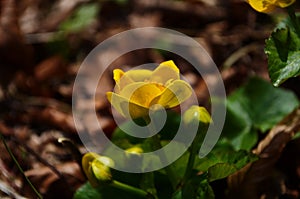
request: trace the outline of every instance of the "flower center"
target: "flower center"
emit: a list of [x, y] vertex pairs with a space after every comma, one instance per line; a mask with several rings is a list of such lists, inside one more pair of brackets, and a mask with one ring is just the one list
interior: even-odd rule
[[157, 83], [152, 83], [156, 85], [155, 86], [159, 89], [161, 90], [159, 91], [163, 91], [166, 87], [164, 85]]
[[147, 83], [153, 84], [161, 91], [162, 91], [166, 88], [163, 84], [155, 82], [152, 82], [147, 79], [143, 81]]

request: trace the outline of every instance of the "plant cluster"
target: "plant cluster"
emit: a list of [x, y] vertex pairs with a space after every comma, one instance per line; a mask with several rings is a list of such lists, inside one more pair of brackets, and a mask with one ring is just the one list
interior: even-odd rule
[[[166, 124], [156, 135], [146, 139], [136, 138], [125, 133], [121, 127], [117, 127], [112, 135], [111, 141], [118, 146], [126, 151], [125, 157], [120, 157], [124, 166], [134, 158], [140, 158], [140, 154], [157, 150], [164, 146], [175, 136], [179, 123], [183, 121], [188, 135], [189, 125], [198, 125], [198, 131], [193, 142], [186, 152], [177, 160], [165, 168], [157, 171], [138, 174], [124, 172], [113, 169], [114, 161], [100, 154], [90, 153], [85, 154], [82, 160], [82, 167], [89, 181], [76, 192], [74, 199], [101, 198], [118, 198], [121, 194], [123, 199], [130, 198], [162, 198], [185, 199], [192, 198], [215, 199], [215, 194], [211, 186], [212, 182], [228, 177], [241, 169], [250, 163], [257, 161], [259, 157], [251, 151], [259, 139], [259, 135], [267, 132], [299, 106], [299, 102], [296, 96], [291, 92], [278, 87], [286, 80], [300, 75], [300, 29], [298, 17], [293, 9], [294, 0], [248, 0], [249, 4], [256, 10], [260, 12], [271, 12], [277, 7], [286, 9], [289, 17], [278, 24], [266, 42], [265, 52], [268, 57], [268, 69], [272, 84], [258, 78], [253, 78], [246, 84], [227, 97], [227, 116], [222, 134], [216, 146], [205, 158], [198, 158], [198, 152], [209, 125], [213, 125], [208, 111], [203, 107], [193, 106], [186, 110], [182, 117], [177, 112], [168, 110]], [[132, 118], [138, 123], [145, 125], [150, 123], [149, 113], [158, 111], [162, 108], [170, 109], [179, 105], [191, 95], [192, 89], [190, 85], [180, 78], [179, 70], [173, 61], [162, 62], [154, 71], [144, 69], [125, 72], [119, 69], [115, 70], [113, 75], [116, 85], [114, 92], [107, 92], [107, 98], [112, 105], [123, 117]], [[129, 126], [133, 123], [125, 122], [123, 126]], [[163, 161], [153, 157], [153, 162]], [[150, 162], [144, 162], [142, 166], [146, 167]]]

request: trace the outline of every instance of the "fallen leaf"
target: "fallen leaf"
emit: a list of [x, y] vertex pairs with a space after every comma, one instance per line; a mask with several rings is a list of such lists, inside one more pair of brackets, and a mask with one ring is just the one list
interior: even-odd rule
[[[248, 165], [236, 173], [232, 175], [228, 178], [228, 182], [230, 189], [230, 198], [234, 199], [237, 198], [249, 199], [260, 198], [263, 193], [267, 195], [268, 191], [275, 194], [277, 191], [279, 195], [282, 190], [277, 190], [273, 187], [272, 189], [272, 175], [274, 175], [274, 168], [276, 163], [280, 157], [284, 148], [287, 144], [292, 138], [295, 133], [300, 131], [300, 108], [298, 108], [281, 121], [280, 123], [273, 127], [265, 138], [259, 143], [257, 147], [253, 152], [258, 155], [260, 159], [255, 162]], [[265, 186], [267, 182], [269, 186]]]

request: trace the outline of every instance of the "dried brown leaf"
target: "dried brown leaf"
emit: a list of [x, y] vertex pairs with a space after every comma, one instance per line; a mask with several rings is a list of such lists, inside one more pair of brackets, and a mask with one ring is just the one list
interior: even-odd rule
[[33, 184], [37, 185], [40, 192], [45, 195], [49, 198], [54, 195], [64, 195], [66, 199], [71, 197], [73, 193], [85, 180], [85, 178], [81, 171], [81, 169], [77, 163], [73, 162], [68, 162], [62, 164], [56, 165], [56, 169], [64, 176], [64, 179], [59, 178], [59, 176], [54, 173], [49, 167], [41, 167], [26, 171], [25, 174], [32, 182]]
[[248, 165], [238, 172], [234, 174], [228, 178], [228, 183], [230, 187], [230, 195], [229, 193], [231, 199], [238, 198], [251, 199], [255, 199], [260, 198], [261, 194], [266, 194], [266, 192], [272, 190], [273, 194], [281, 194], [282, 191], [280, 187], [276, 190], [272, 184], [272, 180], [275, 172], [274, 167], [276, 163], [280, 157], [282, 152], [284, 148], [287, 144], [292, 138], [294, 134], [300, 130], [300, 107], [290, 114], [281, 122], [277, 125], [271, 129], [266, 138], [261, 141], [258, 146], [253, 152], [258, 155], [260, 159], [257, 161]]
[[57, 55], [46, 59], [36, 66], [34, 73], [35, 77], [35, 78], [38, 82], [48, 80], [54, 77], [60, 76], [66, 73], [66, 65], [62, 57], [58, 55]]
[[36, 109], [29, 111], [27, 116], [28, 116], [30, 121], [38, 122], [41, 123], [52, 126], [55, 128], [65, 131], [65, 132], [76, 133], [76, 129], [74, 121], [72, 115], [68, 113], [63, 112], [54, 108], [46, 107], [48, 108], [46, 108], [42, 110]]

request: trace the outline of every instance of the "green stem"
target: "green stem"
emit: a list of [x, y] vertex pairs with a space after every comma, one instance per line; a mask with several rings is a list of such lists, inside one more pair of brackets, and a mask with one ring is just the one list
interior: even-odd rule
[[141, 189], [125, 184], [115, 180], [113, 180], [110, 185], [111, 186], [121, 190], [123, 190], [127, 192], [131, 193], [137, 196], [145, 198], [155, 198], [147, 192]]
[[300, 28], [299, 21], [297, 17], [293, 6], [289, 6], [288, 8], [287, 6], [287, 11], [290, 18], [293, 26], [299, 38], [300, 36]]
[[198, 153], [200, 143], [202, 143], [204, 137], [207, 130], [207, 125], [201, 125], [201, 122], [199, 128], [199, 129], [195, 138], [192, 143], [192, 144], [190, 147], [190, 153], [187, 166], [185, 172], [182, 182], [183, 185], [190, 177], [191, 177], [193, 168], [195, 161], [195, 159]]
[[187, 166], [186, 169], [183, 179], [183, 183], [185, 183], [190, 177], [192, 173], [193, 167], [195, 162], [195, 158], [197, 153], [197, 143], [196, 145], [197, 141], [195, 141], [200, 139], [197, 139], [197, 137], [199, 137], [198, 135], [196, 138], [193, 142], [190, 148], [190, 153]]
[[22, 174], [29, 185], [34, 192], [37, 196], [40, 199], [44, 198], [42, 196], [37, 190], [25, 174], [24, 171], [20, 165], [10, 149], [7, 145], [3, 136], [1, 132], [0, 135], [0, 137], [7, 151], [14, 162], [19, 170]]
[[158, 199], [154, 181], [154, 172], [148, 172], [143, 174], [142, 179], [140, 185], [142, 189], [146, 191], [152, 195], [154, 199]]
[[[177, 188], [178, 182], [178, 178], [175, 176], [177, 176], [173, 169], [172, 165], [170, 165], [164, 168], [171, 184], [173, 189], [175, 190]], [[162, 148], [162, 145], [161, 145], [159, 136], [157, 134], [152, 137], [151, 136], [151, 141], [153, 145], [153, 150], [157, 150]], [[162, 153], [160, 157], [160, 159], [163, 165], [167, 165], [167, 158], [165, 154], [166, 153]]]
[[[170, 165], [164, 168], [166, 172], [173, 189], [176, 190], [178, 183], [178, 178], [175, 176], [177, 176], [172, 167], [172, 165]], [[156, 134], [155, 135], [149, 138], [152, 144], [152, 149], [154, 150], [158, 150], [162, 148], [162, 147], [159, 136], [160, 135]], [[166, 153], [161, 153], [163, 154], [159, 157], [162, 164], [166, 164], [167, 162], [167, 158], [165, 154]], [[157, 132], [154, 126], [155, 125], [149, 125], [150, 134], [152, 132]], [[144, 118], [144, 119], [148, 125], [150, 122], [149, 118]]]

